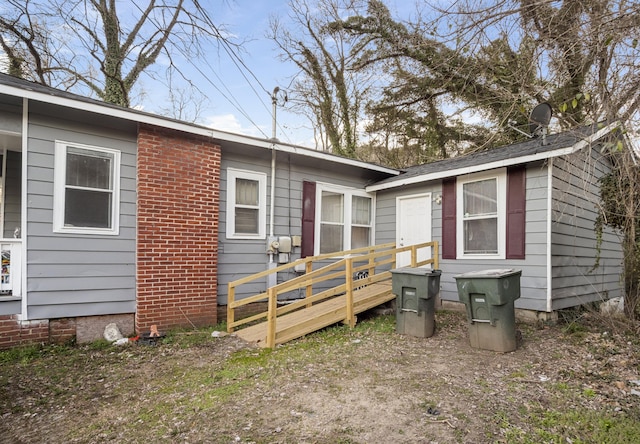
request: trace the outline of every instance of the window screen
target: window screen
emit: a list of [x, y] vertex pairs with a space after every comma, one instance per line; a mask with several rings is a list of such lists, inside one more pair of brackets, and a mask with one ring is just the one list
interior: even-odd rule
[[498, 226], [497, 179], [492, 178], [487, 180], [465, 183], [463, 187], [463, 225], [464, 233], [463, 242], [465, 254], [498, 254]]
[[114, 157], [112, 153], [87, 150], [75, 147], [68, 147], [66, 158], [64, 226], [69, 227], [112, 228], [113, 188], [113, 171]]
[[259, 204], [259, 181], [239, 178], [236, 181], [236, 197], [235, 220], [235, 232], [241, 234], [257, 234], [259, 231], [259, 215], [260, 211]]

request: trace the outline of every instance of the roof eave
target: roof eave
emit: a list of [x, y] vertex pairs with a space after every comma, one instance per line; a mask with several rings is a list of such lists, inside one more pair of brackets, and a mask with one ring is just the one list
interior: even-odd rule
[[393, 181], [389, 183], [375, 184], [366, 187], [366, 192], [372, 192], [384, 190], [431, 181], [489, 170], [499, 168], [539, 161], [555, 157], [571, 154], [580, 150], [592, 143], [598, 140], [618, 126], [618, 122], [613, 122], [599, 130], [590, 136], [568, 147], [558, 149], [526, 156], [516, 157], [505, 159], [498, 161], [481, 164], [450, 170], [446, 170], [407, 178]]
[[75, 100], [71, 98], [58, 96], [12, 86], [0, 83], [0, 93], [27, 99], [93, 113], [156, 126], [211, 138], [217, 140], [243, 144], [290, 153], [315, 158], [322, 159], [391, 175], [400, 175], [398, 170], [353, 159], [334, 156], [318, 151], [306, 148], [283, 144], [267, 139], [260, 139], [233, 133], [229, 133], [202, 126], [190, 124], [138, 111], [132, 111], [125, 108]]

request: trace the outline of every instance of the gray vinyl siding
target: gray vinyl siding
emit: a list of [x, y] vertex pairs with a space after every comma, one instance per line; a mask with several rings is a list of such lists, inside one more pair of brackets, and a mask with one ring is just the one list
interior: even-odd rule
[[[266, 196], [268, 200], [270, 184], [269, 172], [270, 168], [269, 157], [260, 158], [249, 156], [242, 156], [234, 157], [225, 152], [223, 145], [220, 191], [219, 222], [218, 276], [218, 289], [217, 298], [218, 304], [226, 304], [227, 286], [228, 282], [238, 279], [247, 275], [262, 271], [267, 268], [266, 239], [227, 239], [226, 235], [227, 173], [229, 167], [259, 173], [267, 174], [266, 187]], [[244, 285], [236, 298], [241, 299], [244, 293], [253, 294], [265, 291], [266, 280]], [[267, 199], [266, 206], [266, 221], [269, 222], [269, 204]], [[268, 237], [268, 227], [266, 232]]]
[[[20, 134], [22, 130], [22, 101], [21, 99], [4, 95], [0, 95], [0, 119], [0, 131], [4, 131], [16, 134]], [[18, 146], [12, 148], [19, 148], [19, 144]]]
[[[521, 284], [521, 297], [516, 302], [516, 307], [542, 311], [546, 311], [547, 284], [546, 277], [546, 263], [547, 241], [546, 231], [547, 221], [547, 168], [540, 164], [527, 167], [526, 180], [526, 241], [525, 260], [494, 260], [484, 259], [477, 261], [470, 259], [448, 260], [440, 259], [441, 277], [441, 296], [443, 300], [455, 301], [459, 300], [454, 276], [471, 271], [498, 268], [512, 268], [522, 271]], [[377, 243], [393, 242], [396, 238], [396, 216], [396, 197], [431, 192], [432, 196], [432, 240], [442, 243], [442, 206], [433, 201], [437, 195], [442, 194], [442, 185], [440, 180], [424, 184], [378, 192], [376, 199], [377, 203], [376, 222]]]
[[[441, 205], [438, 205], [433, 201], [437, 195], [442, 193], [441, 181], [437, 181], [390, 190], [377, 192], [376, 199], [376, 244], [382, 244], [392, 242], [396, 242], [396, 200], [398, 197], [414, 195], [418, 194], [431, 193], [432, 202], [431, 206], [432, 214], [431, 240], [441, 242]], [[441, 285], [445, 279], [441, 278]]]
[[554, 160], [553, 165], [553, 188], [552, 267], [553, 310], [621, 296], [622, 251], [621, 246], [621, 237], [608, 227], [604, 232], [600, 252], [599, 266], [594, 269], [597, 254], [596, 237], [594, 227], [599, 199], [598, 178], [609, 172], [609, 164], [599, 153], [598, 146], [575, 154]]
[[0, 316], [9, 315], [20, 314], [22, 310], [22, 303], [20, 297], [6, 296], [2, 296], [0, 299]]
[[[271, 161], [270, 152], [254, 150], [242, 152], [227, 150], [223, 144], [221, 179], [218, 284], [218, 304], [227, 304], [228, 283], [248, 275], [260, 272], [269, 268], [269, 259], [266, 240], [226, 239], [227, 170], [231, 168], [267, 174], [266, 236], [269, 237], [269, 200], [271, 193]], [[275, 236], [301, 236], [302, 204], [302, 190], [304, 181], [321, 182], [364, 190], [365, 184], [373, 181], [374, 176], [367, 176], [364, 170], [315, 159], [310, 161], [291, 154], [278, 153], [276, 165], [276, 181], [274, 231]], [[238, 300], [251, 295], [266, 291], [267, 279], [241, 286], [236, 294]], [[284, 282], [298, 275], [292, 270], [284, 273], [278, 273], [277, 282]], [[300, 247], [293, 247], [290, 262], [300, 258]], [[290, 294], [289, 299], [302, 296], [301, 294]]]
[[3, 238], [14, 238], [15, 230], [21, 227], [21, 178], [22, 174], [21, 165], [21, 153], [16, 151], [8, 151], [6, 162], [6, 175], [4, 183], [5, 188], [4, 195], [4, 229]]
[[[87, 113], [71, 111], [62, 116], [59, 109], [30, 103], [30, 118], [28, 131], [27, 232], [27, 295], [29, 319], [86, 316], [135, 312], [136, 157], [137, 135], [136, 125], [101, 117], [99, 123]], [[118, 236], [53, 233], [53, 205], [54, 149], [56, 140], [121, 150], [120, 187], [120, 216]]]

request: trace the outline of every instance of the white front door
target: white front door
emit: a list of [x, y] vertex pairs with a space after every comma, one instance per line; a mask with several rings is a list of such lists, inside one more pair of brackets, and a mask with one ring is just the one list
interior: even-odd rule
[[[412, 245], [431, 241], [431, 193], [417, 195], [401, 196], [396, 198], [396, 245], [399, 247]], [[411, 252], [404, 252], [397, 255], [397, 267], [409, 266], [411, 263]], [[418, 261], [429, 259], [431, 254], [430, 249], [421, 249], [418, 253]]]

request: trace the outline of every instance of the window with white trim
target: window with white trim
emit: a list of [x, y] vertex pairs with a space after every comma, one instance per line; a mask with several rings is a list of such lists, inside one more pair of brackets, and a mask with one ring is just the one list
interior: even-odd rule
[[481, 173], [459, 178], [457, 182], [457, 238], [458, 258], [476, 258], [480, 257], [504, 259], [505, 255], [506, 188], [506, 170], [504, 169], [494, 170], [489, 174]]
[[266, 174], [229, 168], [227, 172], [227, 210], [226, 233], [227, 238], [244, 239], [264, 239], [266, 222]]
[[55, 148], [54, 192], [54, 231], [68, 233], [117, 235], [119, 231], [119, 201], [120, 163], [121, 153], [117, 150], [60, 141], [56, 141]]
[[322, 184], [317, 184], [316, 211], [317, 216], [316, 237], [316, 254], [321, 254], [365, 247], [372, 244], [373, 230], [372, 226], [373, 216], [373, 196], [360, 190], [348, 189]]

